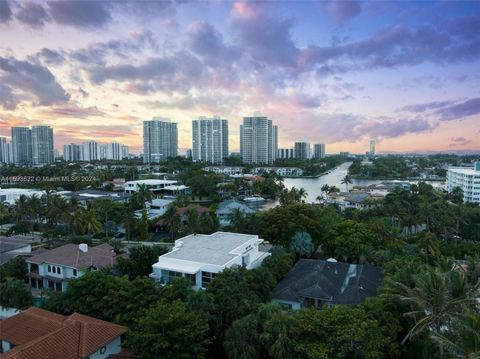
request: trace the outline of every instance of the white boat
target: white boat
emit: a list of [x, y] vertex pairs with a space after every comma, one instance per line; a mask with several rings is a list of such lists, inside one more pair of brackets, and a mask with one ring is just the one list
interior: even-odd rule
[[264, 201], [266, 200], [262, 197], [257, 195], [252, 195], [254, 196], [245, 197], [243, 200], [247, 202], [255, 202]]

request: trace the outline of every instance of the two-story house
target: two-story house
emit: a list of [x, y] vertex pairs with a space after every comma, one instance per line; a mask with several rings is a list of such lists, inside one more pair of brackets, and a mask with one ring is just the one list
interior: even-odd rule
[[69, 316], [65, 316], [34, 307], [32, 307], [0, 322], [0, 352], [2, 359], [45, 358], [98, 359], [111, 358], [116, 355], [121, 355], [125, 353], [121, 346], [121, 337], [128, 328], [76, 313]]
[[221, 232], [217, 232], [209, 235], [193, 234], [176, 240], [174, 248], [170, 252], [160, 256], [158, 262], [152, 265], [153, 272], [149, 276], [161, 283], [165, 284], [176, 278], [180, 277], [189, 278], [192, 282], [192, 286], [196, 289], [206, 288], [216, 275], [225, 269], [236, 265], [245, 267], [248, 269], [257, 268], [262, 262], [271, 253], [259, 251], [259, 245], [264, 240], [255, 235]]
[[54, 249], [45, 251], [35, 255], [27, 259], [29, 283], [32, 288], [40, 290], [45, 289], [51, 289], [57, 291], [65, 291], [69, 280], [80, 277], [88, 271], [94, 271], [101, 268], [114, 265], [116, 262], [117, 256], [111, 245], [105, 243], [94, 247], [90, 247], [86, 244], [67, 244]]

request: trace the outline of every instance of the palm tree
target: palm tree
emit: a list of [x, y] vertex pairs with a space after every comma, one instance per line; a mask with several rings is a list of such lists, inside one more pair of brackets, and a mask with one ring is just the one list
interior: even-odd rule
[[[406, 336], [403, 341], [411, 340], [420, 334], [427, 332], [435, 336], [442, 336], [452, 320], [460, 314], [463, 305], [475, 303], [477, 293], [480, 287], [480, 283], [477, 283], [473, 288], [469, 288], [464, 270], [453, 268], [443, 273], [438, 267], [433, 268], [431, 267], [414, 278], [414, 288], [400, 282], [387, 282], [386, 292], [392, 294], [401, 301], [409, 305], [412, 310], [403, 314], [413, 318], [415, 323]], [[440, 345], [440, 352], [443, 353], [443, 347]]]
[[180, 228], [181, 224], [181, 220], [177, 214], [177, 208], [174, 206], [170, 206], [164, 216], [164, 217], [168, 231], [169, 230], [172, 242]]
[[144, 183], [138, 186], [138, 191], [134, 193], [131, 200], [135, 205], [136, 207], [145, 208], [145, 203], [147, 202], [151, 202], [153, 198], [153, 194]]
[[98, 220], [97, 215], [94, 210], [85, 210], [87, 211], [83, 211], [83, 227], [84, 233], [89, 234], [94, 234], [100, 232], [102, 229], [102, 225], [100, 221]]
[[446, 352], [454, 358], [467, 359], [476, 359], [480, 358], [480, 316], [472, 311], [468, 311], [462, 314], [455, 320], [451, 323], [450, 330], [445, 334], [434, 334], [433, 340], [443, 347]]
[[345, 184], [346, 185], [346, 189], [348, 193], [349, 191], [348, 185], [352, 183], [352, 181], [349, 175], [348, 174], [342, 179], [341, 184]]

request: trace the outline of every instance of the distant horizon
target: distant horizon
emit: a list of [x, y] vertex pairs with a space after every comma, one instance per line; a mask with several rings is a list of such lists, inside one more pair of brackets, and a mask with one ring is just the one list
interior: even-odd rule
[[43, 124], [54, 127], [56, 149], [61, 150], [64, 144], [89, 140], [125, 143], [134, 152], [142, 152], [142, 122], [153, 117], [166, 117], [178, 123], [179, 148], [191, 148], [191, 121], [201, 116], [211, 117], [216, 115], [229, 120], [231, 148], [239, 148], [239, 126], [242, 118], [259, 110], [279, 127], [279, 148], [285, 148], [297, 141], [327, 144], [327, 151], [361, 153], [368, 151], [368, 141], [375, 138], [379, 152], [405, 153], [414, 152], [480, 152], [480, 2], [464, 1], [371, 2], [351, 0], [329, 0], [317, 2], [223, 1], [184, 2], [168, 1], [52, 1], [0, 0], [0, 136], [10, 137], [10, 127]]

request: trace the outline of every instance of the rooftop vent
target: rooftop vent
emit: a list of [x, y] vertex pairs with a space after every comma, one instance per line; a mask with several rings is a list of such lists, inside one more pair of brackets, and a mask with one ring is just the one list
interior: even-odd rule
[[80, 243], [82, 244], [79, 244], [79, 250], [83, 252], [84, 253], [88, 252], [88, 245], [84, 243]]

